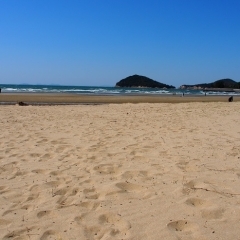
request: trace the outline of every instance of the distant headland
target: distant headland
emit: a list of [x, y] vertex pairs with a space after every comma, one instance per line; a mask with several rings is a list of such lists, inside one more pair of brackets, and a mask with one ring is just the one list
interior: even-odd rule
[[[180, 86], [179, 89], [186, 90], [193, 90], [214, 91], [233, 91], [240, 92], [240, 83], [228, 78], [224, 78], [226, 79], [222, 79], [209, 83], [204, 83], [191, 85], [187, 85], [185, 84]], [[136, 75], [129, 76], [123, 79], [116, 83], [115, 87], [120, 87], [141, 88], [139, 87], [146, 88], [156, 88], [169, 89], [173, 89], [177, 87], [170, 85], [169, 85], [156, 81], [145, 76], [143, 76], [135, 74]]]
[[139, 87], [156, 88], [163, 88], [167, 89], [176, 88], [173, 86], [158, 82], [147, 77], [138, 75], [135, 74], [135, 75], [130, 76], [123, 79], [116, 83], [116, 87]]
[[191, 85], [182, 85], [181, 84], [180, 89], [185, 89], [192, 90], [196, 89], [200, 90], [209, 91], [215, 90], [216, 91], [231, 91], [235, 90], [236, 91], [240, 91], [240, 82], [237, 82], [231, 79], [227, 78], [226, 79], [222, 79], [215, 81], [211, 83], [206, 83]]

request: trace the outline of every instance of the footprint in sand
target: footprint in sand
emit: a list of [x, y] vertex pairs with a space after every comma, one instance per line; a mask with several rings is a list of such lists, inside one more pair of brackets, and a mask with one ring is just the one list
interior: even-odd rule
[[131, 224], [127, 221], [122, 218], [119, 214], [109, 213], [104, 212], [100, 213], [95, 212], [91, 212], [89, 213], [85, 213], [80, 216], [75, 217], [75, 221], [80, 225], [83, 226], [85, 235], [88, 239], [125, 239], [129, 238], [129, 229], [131, 228]]
[[66, 144], [65, 141], [65, 139], [63, 138], [61, 138], [57, 140], [52, 140], [50, 143], [54, 145], [59, 144]]
[[47, 158], [48, 159], [53, 157], [54, 155], [49, 153], [45, 153], [42, 157], [43, 158]]
[[30, 233], [28, 232], [32, 231], [36, 229], [36, 227], [28, 227], [26, 228], [25, 226], [25, 228], [13, 231], [9, 231], [9, 233], [3, 237], [3, 240], [14, 239], [28, 239], [27, 236], [26, 232], [27, 233]]
[[106, 229], [105, 235], [109, 235], [113, 237], [121, 233], [125, 233], [131, 228], [131, 224], [127, 221], [126, 221], [119, 215], [107, 213], [108, 214], [103, 214], [99, 216], [98, 220], [100, 225], [103, 226], [109, 229]]
[[92, 189], [84, 189], [83, 192], [85, 194], [85, 198], [90, 199], [98, 199], [100, 195], [99, 192], [98, 194], [95, 188], [90, 188]]
[[186, 171], [186, 168], [189, 163], [189, 162], [184, 161], [180, 161], [175, 165], [182, 170]]
[[76, 187], [72, 189], [69, 195], [70, 196], [75, 196], [80, 192], [80, 188]]
[[125, 192], [138, 192], [142, 190], [144, 188], [141, 186], [133, 183], [127, 182], [120, 182], [115, 185], [120, 189]]
[[186, 220], [177, 220], [179, 221], [174, 221], [167, 224], [168, 229], [175, 232], [181, 231], [179, 232], [192, 232], [196, 230], [198, 229], [196, 228], [198, 228], [196, 224], [188, 221]]
[[7, 190], [10, 189], [6, 186], [0, 186], [0, 194], [3, 194], [9, 191]]
[[57, 153], [62, 153], [66, 150], [69, 149], [70, 145], [60, 145], [62, 146], [58, 146], [55, 151]]
[[51, 210], [44, 210], [46, 211], [41, 211], [37, 213], [37, 217], [40, 218], [47, 218], [47, 219], [52, 216], [55, 216], [54, 212]]
[[2, 177], [8, 177], [8, 179], [11, 179], [12, 176], [16, 176], [14, 175], [20, 171], [20, 168], [16, 166], [15, 167], [14, 161], [13, 163], [7, 164], [1, 167], [0, 168], [0, 173]]
[[201, 211], [201, 213], [202, 217], [206, 219], [218, 219], [222, 218], [223, 214], [225, 211], [225, 209], [212, 206], [210, 206], [210, 203], [205, 200], [197, 198], [188, 198], [185, 203], [188, 205], [199, 208], [203, 209]]
[[50, 175], [55, 176], [59, 176], [63, 174], [62, 171], [53, 171], [49, 173]]
[[179, 168], [185, 172], [189, 172], [198, 171], [200, 170], [199, 167], [196, 162], [197, 162], [196, 160], [194, 161], [189, 162], [185, 161], [180, 161], [175, 165]]
[[18, 170], [13, 176], [8, 179], [11, 180], [18, 177], [19, 176], [26, 176], [30, 174], [28, 171], [24, 171]]
[[9, 156], [11, 158], [19, 156], [19, 154], [13, 154]]
[[3, 219], [0, 219], [0, 230], [2, 228], [9, 227], [11, 225], [12, 221]]
[[141, 181], [142, 180], [148, 177], [149, 173], [148, 175], [148, 171], [127, 171], [125, 172], [120, 176], [124, 179], [128, 179], [126, 180], [132, 179]]
[[79, 204], [77, 206], [85, 208], [89, 210], [97, 210], [99, 207], [100, 205], [101, 204], [96, 202], [90, 201], [86, 202], [82, 202]]
[[38, 141], [37, 140], [37, 144], [41, 144], [49, 142], [48, 141], [48, 139], [46, 138], [42, 138], [42, 140]]
[[57, 190], [56, 190], [52, 193], [55, 195], [66, 195], [68, 193], [69, 189], [68, 187], [65, 187], [61, 188]]
[[125, 194], [128, 194], [130, 198], [136, 198], [147, 199], [154, 198], [156, 197], [156, 193], [152, 189], [148, 189], [147, 187], [137, 184], [126, 181], [127, 182], [120, 182], [115, 184], [118, 190], [113, 191], [109, 191], [106, 195], [106, 198], [115, 198], [122, 199], [126, 197]]
[[37, 153], [30, 153], [29, 156], [35, 158], [37, 158], [41, 156], [41, 154]]
[[45, 184], [48, 186], [54, 188], [56, 188], [63, 184], [63, 182], [58, 180], [56, 181], [50, 181]]
[[183, 193], [184, 193], [188, 192], [187, 193], [191, 190], [200, 190], [207, 191], [216, 192], [220, 193], [221, 191], [217, 189], [217, 187], [207, 182], [202, 181], [198, 180], [192, 180], [184, 184]]
[[26, 202], [31, 201], [35, 201], [40, 202], [41, 199], [39, 197], [40, 193], [35, 193], [33, 194], [29, 194], [28, 198], [27, 198]]
[[26, 210], [28, 211], [26, 212], [30, 212], [34, 210], [34, 205], [28, 204], [24, 205], [21, 207], [21, 209]]
[[77, 205], [76, 200], [75, 198], [71, 197], [69, 197], [61, 196], [57, 201], [56, 203], [58, 204], [57, 206], [58, 210], [60, 208], [65, 208], [73, 205]]
[[208, 205], [207, 201], [199, 198], [190, 198], [188, 199], [187, 199], [185, 203], [188, 205], [195, 207], [203, 207]]
[[102, 164], [98, 165], [93, 168], [97, 173], [102, 174], [106, 174], [117, 175], [119, 173], [121, 165], [111, 164]]
[[[19, 206], [19, 203], [15, 204], [10, 206], [12, 207], [7, 208], [9, 209], [5, 211], [2, 214], [2, 216], [4, 216], [8, 215], [8, 217], [12, 217], [16, 218], [18, 216], [23, 216], [28, 213], [33, 211], [34, 209], [34, 205], [28, 204], [24, 204], [23, 206]], [[0, 224], [1, 226], [1, 222]]]
[[9, 201], [7, 202], [15, 203], [24, 202], [26, 200], [26, 196], [25, 196], [22, 194], [12, 190], [8, 190], [8, 191], [4, 193], [4, 197]]
[[62, 239], [60, 234], [57, 232], [53, 230], [48, 230], [44, 232], [40, 238], [40, 240], [57, 239]]
[[35, 169], [31, 171], [34, 173], [39, 174], [46, 174], [50, 171], [43, 169]]
[[222, 218], [225, 211], [225, 209], [216, 207], [211, 207], [213, 208], [208, 208], [201, 211], [202, 215], [203, 218], [211, 220], [209, 219], [220, 219]]

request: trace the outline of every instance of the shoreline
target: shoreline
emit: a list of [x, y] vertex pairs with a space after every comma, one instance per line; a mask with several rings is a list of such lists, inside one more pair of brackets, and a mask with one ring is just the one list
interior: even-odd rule
[[[19, 102], [23, 102], [30, 105], [67, 105], [90, 104], [106, 104], [137, 103], [175, 103], [198, 102], [228, 102], [228, 98], [231, 96], [212, 96], [186, 95], [183, 97], [180, 95], [138, 95], [109, 95], [75, 94], [70, 94], [46, 93], [0, 93], [0, 105], [13, 105]], [[234, 101], [240, 101], [240, 96], [234, 96]]]

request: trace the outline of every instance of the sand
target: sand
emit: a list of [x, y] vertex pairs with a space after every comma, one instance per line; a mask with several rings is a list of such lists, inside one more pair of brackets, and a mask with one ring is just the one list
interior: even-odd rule
[[16, 239], [20, 240], [47, 239], [129, 239], [133, 240], [142, 239], [156, 240], [163, 239], [169, 240], [216, 239], [239, 239], [240, 229], [240, 103], [216, 102], [202, 103], [190, 102], [175, 104], [164, 103], [114, 104], [63, 106], [0, 106], [0, 239]]
[[[126, 103], [175, 103], [198, 102], [228, 102], [229, 95], [223, 96], [213, 96], [209, 95], [205, 96], [191, 95], [185, 95], [183, 98], [182, 95], [103, 95], [71, 94], [67, 94], [59, 93], [61, 94], [37, 93], [0, 93], [0, 105], [7, 104], [15, 104], [21, 101], [28, 104], [35, 105], [52, 104], [50, 105], [58, 104], [93, 104]], [[234, 102], [240, 101], [240, 96], [234, 96]]]

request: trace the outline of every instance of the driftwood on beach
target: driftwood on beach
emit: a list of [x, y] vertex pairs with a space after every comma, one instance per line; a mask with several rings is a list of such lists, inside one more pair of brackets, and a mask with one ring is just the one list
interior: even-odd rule
[[21, 101], [17, 103], [19, 106], [28, 106], [28, 104]]

